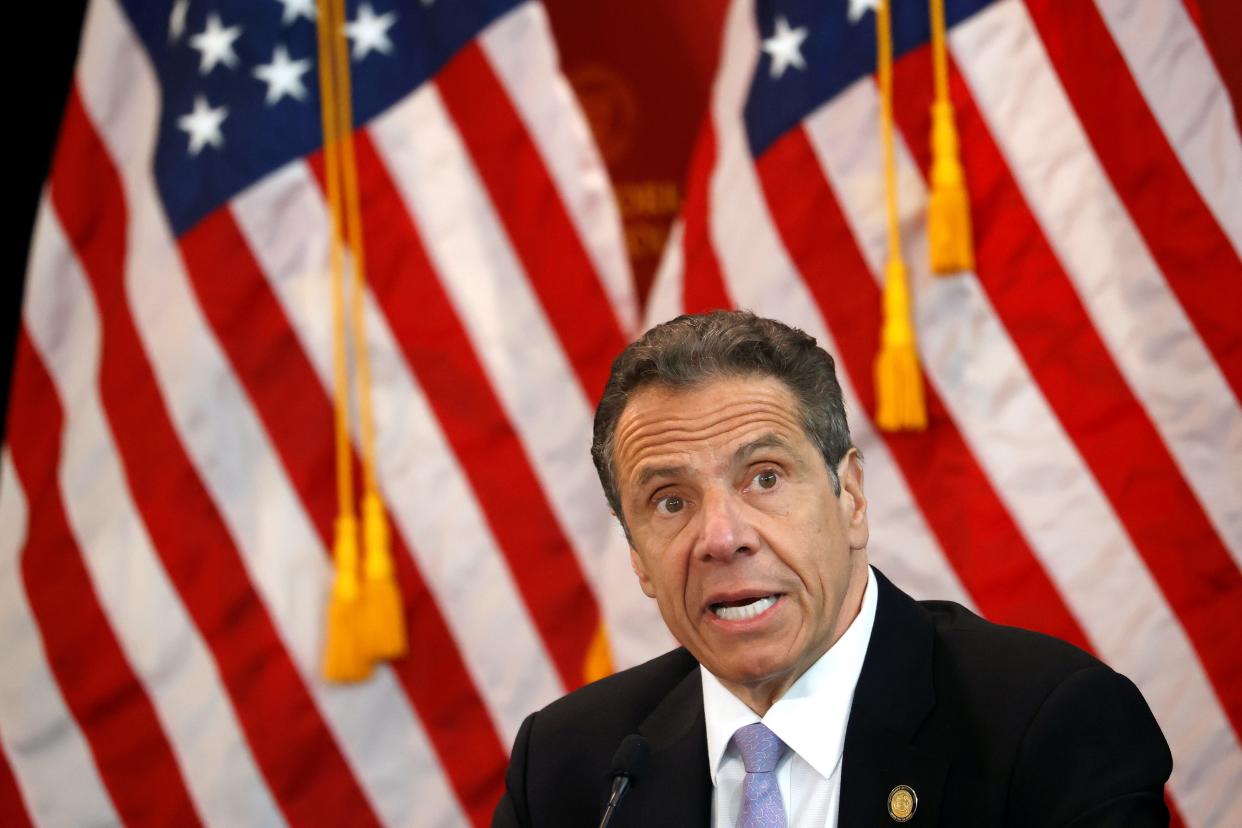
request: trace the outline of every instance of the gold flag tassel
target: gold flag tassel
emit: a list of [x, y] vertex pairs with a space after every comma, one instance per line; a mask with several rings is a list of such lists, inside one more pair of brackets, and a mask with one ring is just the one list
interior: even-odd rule
[[333, 549], [335, 572], [327, 611], [325, 645], [322, 668], [325, 679], [335, 682], [360, 681], [371, 673], [371, 661], [359, 636], [362, 598], [359, 574], [358, 525], [354, 504], [349, 427], [349, 398], [343, 268], [340, 137], [348, 128], [338, 123], [337, 84], [332, 45], [333, 36], [342, 37], [328, 0], [318, 0], [318, 50], [326, 187], [330, 224], [329, 242], [333, 332], [335, 469], [337, 482], [338, 515], [335, 522]]
[[590, 683], [608, 676], [614, 672], [614, 666], [612, 661], [606, 626], [601, 618], [598, 623], [584, 660], [583, 671], [584, 683]]
[[884, 315], [880, 348], [875, 367], [877, 406], [876, 420], [879, 427], [889, 431], [925, 428], [927, 420], [913, 322], [906, 266], [902, 257], [898, 219], [896, 171], [893, 144], [892, 85], [892, 56], [890, 0], [881, 0], [876, 9], [878, 68], [881, 103], [881, 132], [884, 160], [884, 177], [888, 246], [883, 303]]
[[[357, 171], [352, 134], [352, 98], [346, 38], [342, 35], [331, 39], [336, 70], [336, 118], [341, 130], [340, 144], [349, 246], [353, 256], [353, 274], [351, 295], [352, 327], [357, 374], [362, 447], [363, 493], [362, 511], [363, 569], [362, 609], [359, 633], [364, 650], [374, 659], [392, 659], [405, 654], [407, 646], [402, 597], [395, 578], [385, 509], [377, 486], [375, 439], [371, 376], [365, 330], [364, 299], [366, 272]], [[333, 31], [344, 32], [344, 0], [329, 0], [333, 10]]]
[[927, 220], [930, 264], [933, 273], [945, 275], [974, 270], [971, 221], [969, 199], [966, 189], [953, 108], [949, 97], [944, 0], [930, 0], [931, 35], [935, 97], [931, 108], [932, 124], [931, 142], [932, 158]]

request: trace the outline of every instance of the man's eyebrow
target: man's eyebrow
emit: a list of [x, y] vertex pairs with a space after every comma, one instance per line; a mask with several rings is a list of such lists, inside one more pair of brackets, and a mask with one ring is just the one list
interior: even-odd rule
[[638, 475], [636, 483], [638, 487], [644, 486], [652, 480], [661, 477], [674, 477], [686, 474], [689, 467], [685, 465], [677, 465], [675, 466], [656, 466], [644, 468]]
[[792, 447], [788, 441], [776, 434], [766, 434], [741, 446], [734, 452], [735, 461], [745, 460], [758, 451], [765, 449], [774, 448], [792, 451]]

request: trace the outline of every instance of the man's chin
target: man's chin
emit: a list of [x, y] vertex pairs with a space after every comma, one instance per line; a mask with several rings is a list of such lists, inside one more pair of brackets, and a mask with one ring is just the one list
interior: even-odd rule
[[744, 688], [752, 692], [758, 692], [767, 687], [779, 686], [794, 681], [794, 666], [785, 660], [748, 657], [744, 662], [719, 662], [715, 664], [705, 664], [708, 670], [729, 688]]

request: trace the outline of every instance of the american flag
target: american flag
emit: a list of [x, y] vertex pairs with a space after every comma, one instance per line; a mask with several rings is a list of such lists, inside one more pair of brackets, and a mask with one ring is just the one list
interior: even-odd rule
[[390, 517], [412, 651], [358, 686], [333, 687], [319, 677], [334, 514], [331, 311], [314, 2], [94, 0], [88, 10], [78, 66], [32, 246], [0, 482], [0, 636], [6, 663], [0, 683], [0, 818], [43, 825], [484, 825], [499, 797], [507, 750], [524, 715], [583, 682], [592, 644], [606, 628], [615, 659], [644, 644], [626, 628], [659, 629], [653, 615], [637, 626], [599, 598], [627, 567], [624, 542], [607, 511], [588, 454], [592, 409], [612, 358], [634, 331], [638, 314], [608, 179], [558, 63], [542, 6], [510, 0], [348, 3], [346, 16], [369, 288], [365, 306], [377, 420], [379, 485]]
[[924, 433], [882, 433], [871, 421], [886, 245], [873, 1], [739, 0], [730, 6], [711, 106], [691, 167], [685, 211], [646, 308], [650, 321], [716, 306], [740, 305], [803, 327], [839, 359], [853, 434], [864, 455], [872, 530], [871, 559], [916, 596], [954, 599], [995, 620], [1049, 632], [1091, 651], [1138, 683], [1170, 742], [1175, 764], [1168, 791], [1176, 820], [1199, 827], [1236, 823], [1234, 794], [1242, 780], [1242, 331], [1242, 145], [1229, 99], [1190, 13], [1178, 2], [1012, 0], [948, 2], [950, 86], [973, 213], [976, 272], [945, 278], [929, 274], [925, 225], [932, 83], [927, 2], [893, 3], [894, 103], [902, 239], [911, 282], [931, 422]]
[[[509, 744], [524, 714], [579, 683], [596, 631], [603, 628], [619, 668], [659, 653], [670, 640], [636, 588], [586, 455], [592, 406], [612, 356], [637, 329], [637, 313], [604, 172], [559, 73], [542, 8], [529, 2], [348, 3], [359, 164], [370, 279], [367, 329], [375, 382], [380, 484], [392, 522], [412, 652], [359, 686], [331, 687], [318, 677], [333, 514], [330, 306], [311, 3], [92, 1], [60, 146], [35, 231], [0, 482], [0, 804], [0, 815], [39, 824], [483, 824], [491, 816]], [[865, 454], [875, 564], [916, 596], [957, 599], [996, 620], [1049, 631], [1087, 648], [1138, 682], [1174, 748], [1170, 802], [1185, 825], [1226, 825], [1242, 775], [1242, 415], [1242, 142], [1227, 98], [1190, 13], [1171, 0], [949, 2], [951, 84], [973, 210], [977, 272], [944, 279], [927, 274], [923, 225], [931, 87], [926, 4], [894, 3], [900, 206], [930, 408], [926, 433], [880, 434], [871, 422], [884, 244], [872, 2], [759, 2], [731, 4], [709, 113], [691, 169], [686, 208], [644, 313], [651, 323], [683, 311], [739, 304], [806, 328], [838, 357], [856, 439]]]

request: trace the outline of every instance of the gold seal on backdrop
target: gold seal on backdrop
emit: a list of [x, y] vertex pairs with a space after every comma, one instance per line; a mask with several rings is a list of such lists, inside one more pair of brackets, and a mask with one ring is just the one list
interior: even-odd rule
[[630, 82], [619, 73], [602, 64], [593, 63], [570, 70], [568, 78], [582, 106], [590, 128], [605, 162], [611, 165], [625, 156], [632, 146], [639, 113], [638, 99]]

